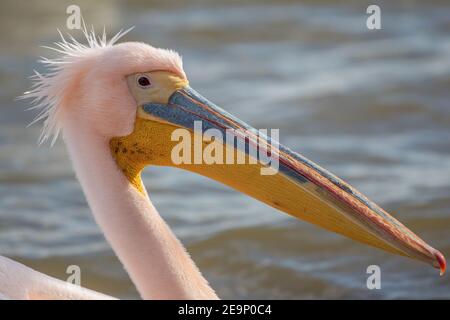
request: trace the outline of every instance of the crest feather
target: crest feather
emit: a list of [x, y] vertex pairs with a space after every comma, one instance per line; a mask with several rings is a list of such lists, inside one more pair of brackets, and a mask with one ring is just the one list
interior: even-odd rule
[[39, 146], [51, 138], [51, 145], [55, 144], [61, 129], [60, 125], [58, 122], [59, 106], [61, 101], [65, 86], [69, 81], [74, 71], [67, 66], [73, 64], [92, 52], [96, 49], [111, 47], [123, 36], [133, 29], [133, 27], [126, 30], [121, 30], [108, 41], [104, 28], [101, 36], [97, 36], [93, 28], [89, 32], [84, 24], [83, 34], [87, 43], [85, 44], [81, 43], [69, 34], [65, 37], [59, 29], [57, 30], [62, 40], [54, 42], [54, 46], [42, 46], [55, 52], [60, 56], [52, 59], [42, 57], [37, 61], [46, 67], [47, 71], [45, 74], [40, 73], [34, 69], [34, 74], [30, 78], [33, 82], [30, 90], [21, 95], [18, 99], [31, 99], [31, 107], [27, 110], [39, 110], [38, 114], [29, 126], [39, 122], [43, 121], [43, 127], [39, 139]]

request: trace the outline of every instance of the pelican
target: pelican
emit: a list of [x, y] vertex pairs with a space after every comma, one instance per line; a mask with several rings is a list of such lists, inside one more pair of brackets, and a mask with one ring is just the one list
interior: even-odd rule
[[[41, 62], [48, 68], [46, 73], [33, 75], [33, 87], [23, 97], [32, 99], [32, 105], [41, 111], [35, 121], [44, 121], [40, 143], [50, 139], [54, 142], [61, 133], [77, 176], [97, 223], [120, 260], [143, 299], [217, 299], [218, 297], [201, 273], [183, 246], [154, 207], [141, 179], [141, 171], [149, 165], [177, 167], [211, 178], [285, 213], [349, 238], [380, 249], [427, 263], [445, 273], [446, 261], [442, 254], [430, 246], [406, 227], [350, 185], [306, 158], [268, 139], [261, 142], [279, 156], [279, 169], [275, 174], [263, 175], [259, 172], [264, 164], [175, 164], [171, 159], [171, 153], [176, 143], [171, 137], [174, 130], [182, 128], [195, 135], [194, 122], [201, 121], [205, 126], [222, 132], [227, 129], [244, 129], [255, 132], [250, 126], [218, 107], [191, 88], [178, 53], [139, 42], [117, 42], [127, 32], [120, 32], [110, 40], [85, 30], [86, 43], [81, 43], [69, 35], [56, 42], [53, 48], [59, 55], [54, 59], [43, 58]], [[0, 296], [9, 299], [112, 299], [112, 297], [50, 277], [4, 257], [0, 257]], [[247, 149], [223, 142], [223, 146], [247, 157]], [[245, 143], [254, 143], [254, 137], [250, 136]], [[277, 109], [282, 111], [283, 105], [276, 105]]]

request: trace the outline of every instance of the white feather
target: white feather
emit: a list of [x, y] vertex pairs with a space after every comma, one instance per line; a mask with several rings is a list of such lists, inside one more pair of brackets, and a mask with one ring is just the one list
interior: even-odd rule
[[124, 31], [121, 30], [108, 41], [106, 35], [105, 28], [101, 36], [97, 36], [93, 28], [88, 32], [83, 20], [83, 27], [82, 31], [87, 44], [82, 44], [71, 35], [67, 33], [67, 40], [60, 30], [57, 30], [62, 40], [54, 42], [54, 46], [42, 46], [57, 53], [58, 57], [51, 59], [42, 56], [38, 61], [46, 67], [46, 73], [40, 73], [34, 69], [35, 74], [30, 77], [32, 81], [31, 89], [17, 98], [20, 99], [31, 99], [31, 106], [28, 110], [37, 110], [39, 111], [35, 119], [28, 125], [30, 126], [43, 121], [43, 126], [39, 140], [39, 146], [49, 139], [51, 139], [51, 146], [56, 142], [61, 129], [58, 119], [58, 107], [65, 84], [69, 79], [71, 72], [65, 72], [67, 66], [74, 63], [94, 49], [111, 47], [121, 38], [134, 28], [132, 27]]

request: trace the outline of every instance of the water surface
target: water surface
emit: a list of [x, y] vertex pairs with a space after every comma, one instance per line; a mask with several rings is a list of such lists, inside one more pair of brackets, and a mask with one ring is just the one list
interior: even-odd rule
[[[382, 31], [370, 31], [365, 28], [365, 2], [355, 1], [337, 4], [333, 1], [284, 1], [215, 3], [206, 1], [179, 4], [172, 1], [132, 1], [127, 4], [117, 1], [79, 1], [86, 20], [113, 32], [131, 26], [137, 26], [124, 40], [143, 41], [182, 52], [186, 71], [194, 88], [256, 128], [279, 128], [281, 142], [334, 172], [365, 193], [435, 247], [450, 257], [450, 7], [446, 1], [382, 3]], [[369, 248], [299, 221], [208, 179], [175, 169], [151, 168], [145, 171], [144, 181], [157, 208], [183, 242], [211, 284], [222, 298], [369, 298], [382, 299], [405, 298], [450, 298], [450, 276], [439, 277], [437, 271], [426, 265]], [[40, 47], [57, 40], [56, 27], [64, 29], [68, 1], [1, 1], [0, 6], [0, 112], [0, 253], [22, 262], [42, 272], [64, 279], [66, 267], [74, 263], [82, 269], [82, 285], [122, 298], [138, 298], [134, 287], [94, 222], [61, 140], [53, 148], [36, 146], [39, 126], [25, 128], [35, 114], [24, 111], [27, 104], [13, 100], [31, 84], [27, 79], [34, 69], [43, 70], [34, 60], [50, 52]], [[382, 272], [382, 289], [371, 291], [366, 288], [366, 267], [372, 264], [380, 265]]]

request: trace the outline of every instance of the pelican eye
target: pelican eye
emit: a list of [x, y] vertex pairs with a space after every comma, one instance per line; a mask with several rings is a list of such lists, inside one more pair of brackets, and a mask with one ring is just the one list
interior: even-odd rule
[[144, 88], [149, 88], [151, 86], [151, 82], [148, 76], [142, 75], [141, 75], [137, 77], [137, 82], [140, 87], [146, 89]]

